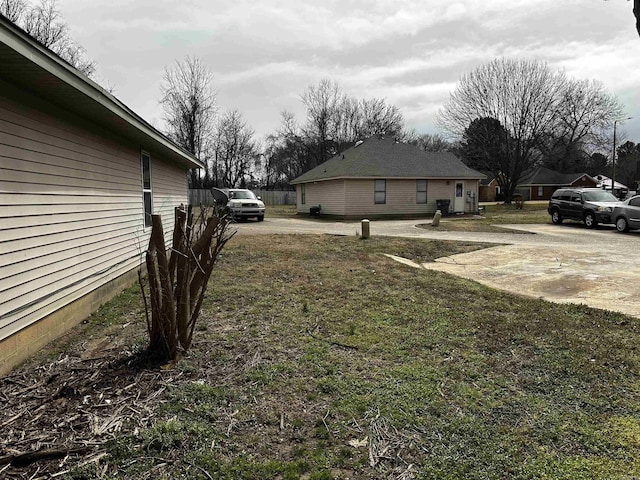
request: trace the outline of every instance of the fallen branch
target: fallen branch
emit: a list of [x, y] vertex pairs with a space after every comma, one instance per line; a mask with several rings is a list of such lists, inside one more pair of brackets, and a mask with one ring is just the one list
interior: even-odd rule
[[68, 455], [86, 453], [95, 449], [91, 446], [82, 446], [84, 447], [46, 449], [37, 451], [0, 457], [0, 465], [5, 465], [9, 464], [16, 467], [25, 467], [30, 465], [35, 462], [42, 460], [49, 460], [63, 458]]

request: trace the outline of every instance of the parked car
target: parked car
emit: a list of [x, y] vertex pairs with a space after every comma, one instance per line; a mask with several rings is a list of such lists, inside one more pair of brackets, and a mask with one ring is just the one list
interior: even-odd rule
[[251, 191], [247, 189], [224, 189], [212, 188], [211, 191], [216, 203], [220, 206], [226, 206], [234, 219], [239, 220], [250, 218], [255, 218], [259, 221], [263, 221], [265, 213], [265, 206], [260, 197], [258, 197]]
[[570, 219], [581, 220], [589, 228], [594, 228], [598, 223], [609, 224], [614, 222], [612, 214], [614, 208], [621, 203], [616, 197], [609, 192], [596, 188], [564, 188], [556, 190], [552, 195], [548, 207], [548, 211], [554, 224], [560, 224], [565, 219]]
[[615, 207], [612, 213], [612, 218], [613, 218], [618, 232], [625, 232], [631, 229], [640, 229], [640, 195], [636, 195], [626, 200]]

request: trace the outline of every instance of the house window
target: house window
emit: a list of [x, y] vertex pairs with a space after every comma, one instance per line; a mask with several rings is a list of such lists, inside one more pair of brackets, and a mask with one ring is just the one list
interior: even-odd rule
[[374, 180], [374, 204], [386, 204], [386, 180]]
[[544, 195], [544, 187], [540, 186], [539, 185], [537, 196], [539, 197], [543, 197]]
[[306, 184], [301, 184], [301, 203], [302, 205], [306, 204]]
[[416, 181], [417, 185], [417, 195], [416, 200], [417, 204], [426, 204], [427, 202], [427, 180], [418, 180]]
[[141, 163], [143, 183], [143, 188], [144, 220], [144, 226], [148, 227], [152, 225], [152, 199], [150, 163], [150, 157], [148, 153], [142, 151], [141, 156]]

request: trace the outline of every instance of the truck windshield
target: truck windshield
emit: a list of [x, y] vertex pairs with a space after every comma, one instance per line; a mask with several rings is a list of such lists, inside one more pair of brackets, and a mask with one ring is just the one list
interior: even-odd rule
[[229, 197], [235, 199], [254, 199], [256, 198], [253, 192], [248, 190], [241, 190], [237, 191], [231, 191]]

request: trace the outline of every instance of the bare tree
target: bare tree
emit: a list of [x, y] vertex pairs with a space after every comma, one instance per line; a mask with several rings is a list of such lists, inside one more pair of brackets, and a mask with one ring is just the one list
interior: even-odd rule
[[7, 19], [16, 24], [20, 23], [25, 13], [27, 8], [27, 3], [23, 0], [0, 0], [0, 14], [4, 15]]
[[245, 187], [250, 179], [258, 156], [257, 145], [253, 139], [254, 133], [237, 110], [224, 112], [217, 122], [213, 148], [214, 154], [213, 160], [214, 176], [219, 186], [230, 187]]
[[461, 138], [474, 120], [485, 118], [496, 119], [506, 133], [504, 138], [506, 161], [494, 166], [502, 170], [492, 172], [504, 180], [505, 201], [510, 202], [518, 181], [524, 170], [532, 166], [536, 160], [537, 146], [541, 138], [555, 122], [560, 106], [561, 95], [567, 79], [563, 73], [552, 72], [546, 64], [534, 61], [501, 59], [497, 59], [463, 76], [452, 94], [438, 115], [438, 124], [446, 131]]
[[57, 0], [41, 0], [38, 5], [32, 6], [20, 0], [3, 0], [2, 8], [13, 15], [16, 20], [12, 20], [24, 29], [27, 33], [84, 74], [90, 76], [94, 74], [96, 66], [95, 61], [87, 59], [85, 50], [71, 38], [68, 27], [58, 7]]
[[600, 82], [584, 80], [567, 80], [561, 87], [559, 102], [554, 121], [549, 127], [547, 134], [541, 138], [539, 145], [540, 150], [543, 156], [543, 163], [549, 167], [562, 172], [573, 172], [580, 162], [580, 158], [587, 159], [591, 153], [600, 150], [606, 151], [610, 143], [609, 133], [613, 120], [623, 115], [623, 108], [615, 96], [608, 93]]
[[304, 134], [314, 158], [314, 167], [325, 161], [336, 153], [335, 144], [338, 135], [339, 127], [338, 127], [340, 108], [343, 96], [337, 82], [323, 78], [317, 86], [309, 86], [301, 96], [301, 100], [306, 108], [307, 116], [307, 122], [303, 128]]
[[[173, 68], [165, 68], [164, 82], [161, 88], [162, 96], [160, 102], [162, 104], [169, 137], [203, 162], [207, 160], [206, 155], [213, 132], [216, 112], [216, 98], [211, 85], [213, 76], [209, 69], [197, 58], [187, 57], [183, 62], [177, 61]], [[192, 171], [190, 178], [191, 186], [197, 186], [200, 182], [198, 171]]]
[[291, 113], [283, 111], [281, 128], [268, 138], [265, 156], [267, 183], [281, 185], [326, 161], [331, 157], [359, 140], [375, 135], [387, 135], [400, 138], [404, 136], [403, 116], [397, 107], [389, 104], [383, 99], [358, 99], [344, 94], [336, 82], [324, 78], [318, 85], [309, 86], [300, 97], [306, 109], [306, 121], [299, 127]]
[[404, 137], [405, 142], [416, 146], [420, 149], [427, 152], [442, 152], [451, 151], [455, 146], [440, 134], [418, 134], [414, 131], [409, 132], [405, 132]]
[[364, 138], [376, 135], [387, 135], [397, 137], [402, 136], [404, 120], [403, 115], [397, 107], [386, 103], [383, 99], [374, 98], [360, 100], [360, 115], [361, 121], [360, 130], [357, 137], [352, 138], [351, 141], [355, 141], [360, 138]]

